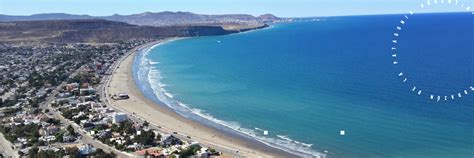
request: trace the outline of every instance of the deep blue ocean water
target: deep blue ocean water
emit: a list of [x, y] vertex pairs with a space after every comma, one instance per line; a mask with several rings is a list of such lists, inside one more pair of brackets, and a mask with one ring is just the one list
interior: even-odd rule
[[[160, 45], [138, 55], [133, 68], [136, 81], [147, 97], [156, 101], [164, 102], [181, 114], [199, 121], [210, 119], [217, 123], [216, 127], [246, 133], [259, 140], [287, 150], [298, 151], [308, 154], [326, 153], [330, 157], [474, 157], [474, 92], [468, 88], [474, 85], [474, 30], [473, 26], [474, 16], [470, 13], [449, 14], [418, 14], [410, 16], [397, 39], [397, 65], [393, 64], [392, 52], [394, 33], [404, 15], [356, 16], [324, 18], [318, 21], [278, 24], [266, 29], [231, 35], [182, 39]], [[408, 81], [403, 84], [399, 72], [403, 72]], [[263, 136], [263, 130], [269, 130], [269, 136]], [[345, 136], [340, 135], [341, 130], [345, 130]], [[429, 95], [434, 95], [435, 99], [431, 100]], [[437, 96], [441, 97], [440, 101], [435, 100]], [[421, 95], [416, 94], [421, 89]]]

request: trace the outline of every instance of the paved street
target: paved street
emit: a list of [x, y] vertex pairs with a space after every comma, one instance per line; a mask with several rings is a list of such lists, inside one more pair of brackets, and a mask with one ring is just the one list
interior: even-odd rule
[[[73, 127], [76, 132], [76, 133], [80, 134], [81, 138], [81, 141], [85, 144], [90, 144], [97, 148], [99, 148], [106, 152], [112, 152], [118, 156], [119, 157], [132, 157], [133, 155], [120, 151], [101, 142], [97, 140], [94, 140], [91, 135], [86, 134], [84, 130], [76, 124], [68, 120], [62, 116], [59, 112], [60, 111], [56, 111], [51, 107], [49, 106], [54, 100], [55, 97], [58, 93], [62, 86], [63, 87], [66, 83], [64, 82], [56, 88], [46, 99], [46, 101], [40, 104], [40, 108], [43, 109], [48, 109], [54, 118], [60, 120], [62, 124], [66, 127], [70, 125]], [[75, 72], [70, 76], [76, 76], [81, 68]]]

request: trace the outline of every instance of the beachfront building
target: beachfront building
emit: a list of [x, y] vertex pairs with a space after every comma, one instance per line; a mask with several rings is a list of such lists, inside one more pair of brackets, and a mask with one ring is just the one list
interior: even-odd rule
[[112, 116], [112, 122], [116, 124], [119, 123], [126, 121], [128, 118], [126, 114], [121, 112], [117, 113], [114, 113]]
[[182, 141], [178, 138], [174, 137], [176, 136], [171, 135], [167, 135], [163, 137], [161, 141], [163, 145], [163, 146], [168, 147], [174, 145], [180, 145], [184, 144], [183, 141]]

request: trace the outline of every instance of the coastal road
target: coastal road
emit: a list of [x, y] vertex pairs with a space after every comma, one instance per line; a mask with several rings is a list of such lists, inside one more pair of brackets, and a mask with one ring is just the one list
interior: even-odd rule
[[12, 148], [13, 145], [7, 140], [5, 138], [3, 134], [1, 132], [0, 134], [0, 153], [4, 154], [3, 155], [3, 157], [7, 157], [10, 158], [10, 157], [14, 158], [19, 157], [18, 153], [19, 152], [13, 149]]

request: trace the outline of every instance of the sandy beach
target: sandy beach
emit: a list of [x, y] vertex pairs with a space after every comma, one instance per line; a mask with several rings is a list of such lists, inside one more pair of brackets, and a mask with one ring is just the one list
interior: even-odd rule
[[[246, 157], [294, 157], [294, 156], [280, 150], [267, 147], [261, 143], [250, 140], [244, 140], [248, 138], [242, 138], [223, 132], [211, 127], [206, 126], [194, 121], [181, 116], [163, 105], [159, 105], [145, 97], [141, 91], [137, 88], [132, 75], [132, 67], [135, 55], [138, 52], [135, 48], [132, 53], [123, 59], [113, 73], [109, 80], [106, 80], [106, 92], [108, 102], [113, 105], [110, 105], [131, 115], [137, 116], [142, 119], [146, 120], [152, 124], [161, 127], [162, 131], [171, 133], [176, 132], [182, 135], [190, 136], [194, 140], [199, 142], [205, 146], [209, 146], [224, 150], [223, 152], [232, 156], [239, 155]], [[124, 93], [129, 95], [131, 99], [123, 100], [111, 100], [109, 94]], [[140, 48], [148, 47], [158, 43], [151, 43]]]

